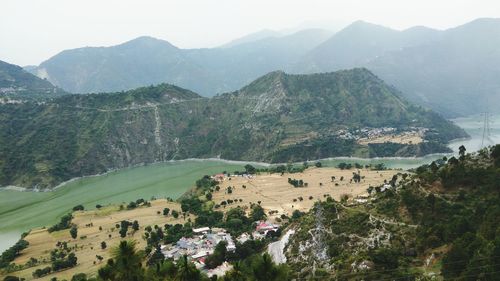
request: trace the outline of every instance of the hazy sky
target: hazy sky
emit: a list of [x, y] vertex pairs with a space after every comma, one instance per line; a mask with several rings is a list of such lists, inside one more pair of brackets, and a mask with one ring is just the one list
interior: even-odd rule
[[452, 27], [480, 17], [500, 17], [500, 0], [289, 0], [95, 0], [0, 0], [0, 60], [21, 65], [37, 64], [65, 49], [87, 46], [106, 46], [118, 44], [142, 35], [149, 35], [166, 40], [179, 47], [188, 48], [217, 46], [237, 37], [266, 28], [278, 30], [296, 27], [306, 22], [313, 26], [317, 23], [347, 23], [360, 19], [398, 29], [402, 29], [416, 25], [423, 25], [440, 29]]

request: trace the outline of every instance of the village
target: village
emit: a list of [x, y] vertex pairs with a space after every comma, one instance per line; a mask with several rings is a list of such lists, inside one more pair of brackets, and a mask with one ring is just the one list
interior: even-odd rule
[[393, 127], [389, 127], [371, 128], [367, 127], [351, 131], [347, 130], [339, 130], [334, 134], [338, 137], [342, 139], [348, 139], [357, 141], [359, 144], [366, 145], [373, 143], [383, 143], [387, 142], [405, 144], [417, 144], [423, 142], [425, 134], [428, 130], [427, 128], [419, 127], [409, 127], [403, 130], [398, 129]]
[[[176, 261], [185, 256], [187, 256], [191, 262], [193, 262], [197, 268], [204, 272], [210, 277], [214, 275], [221, 276], [227, 271], [232, 269], [232, 266], [226, 261], [221, 265], [213, 269], [207, 269], [205, 265], [205, 261], [208, 256], [214, 253], [215, 247], [223, 240], [226, 244], [226, 248], [227, 252], [233, 252], [237, 249], [232, 236], [225, 229], [219, 228], [200, 227], [192, 229], [193, 237], [183, 237], [172, 245], [162, 245], [161, 250], [166, 259], [171, 259]], [[254, 222], [256, 226], [254, 232], [250, 234], [244, 233], [235, 239], [240, 243], [244, 243], [250, 239], [262, 239], [266, 237], [269, 232], [277, 232], [280, 226], [267, 221]]]
[[[291, 211], [284, 208], [278, 211], [276, 205], [271, 205], [267, 201], [259, 200], [260, 204], [267, 210], [269, 214], [268, 220], [257, 221], [253, 223], [255, 227], [252, 233], [243, 233], [235, 238], [223, 228], [198, 227], [192, 229], [193, 234], [192, 237], [183, 237], [175, 243], [168, 245], [162, 245], [161, 250], [166, 259], [170, 259], [176, 261], [185, 256], [196, 265], [199, 270], [206, 273], [209, 277], [215, 275], [220, 276], [232, 269], [232, 265], [226, 261], [216, 268], [210, 269], [207, 268], [205, 262], [208, 257], [213, 254], [216, 246], [224, 240], [227, 252], [234, 252], [236, 249], [236, 242], [242, 244], [251, 239], [261, 240], [267, 237], [269, 232], [277, 233], [281, 226], [278, 222], [283, 215], [291, 215]], [[220, 183], [226, 192], [221, 192], [214, 197], [219, 199], [218, 195], [227, 196], [233, 196], [236, 189], [238, 194], [242, 196], [248, 192], [264, 195], [260, 199], [269, 198], [260, 191], [251, 190], [252, 187], [262, 186], [262, 183], [256, 184], [255, 181], [262, 177], [249, 174], [228, 175], [230, 174], [218, 173], [210, 177]], [[375, 188], [371, 187], [365, 188], [365, 185], [351, 196], [346, 203], [349, 206], [366, 203], [373, 199], [371, 195], [391, 189], [392, 185], [385, 180], [383, 184], [379, 185]], [[279, 263], [286, 260], [283, 250], [289, 238], [295, 232], [290, 228], [284, 236], [279, 240], [270, 244], [267, 251], [271, 256], [275, 262]], [[290, 200], [296, 204], [292, 205], [290, 209], [301, 210], [305, 209], [298, 200]], [[386, 176], [385, 172], [377, 172], [366, 170], [363, 172], [369, 172], [382, 176]], [[272, 190], [280, 192], [279, 185], [273, 185]], [[352, 181], [347, 182], [342, 184], [352, 186]], [[339, 190], [344, 189], [339, 185], [335, 185]], [[242, 188], [236, 188], [237, 184], [242, 184]], [[308, 171], [321, 171], [321, 169], [314, 169]], [[227, 193], [227, 188], [231, 188], [231, 193]], [[308, 203], [306, 208], [313, 207]], [[276, 199], [283, 195], [282, 193], [274, 199]], [[319, 188], [323, 184], [318, 184]], [[285, 187], [290, 190], [290, 186]], [[267, 188], [269, 192], [272, 188]], [[351, 188], [350, 192], [355, 191]], [[392, 172], [387, 175], [393, 175]]]
[[[33, 258], [41, 262], [34, 267], [27, 267], [17, 272], [20, 276], [29, 277], [36, 268], [44, 266], [48, 253], [58, 241], [66, 241], [73, 247], [78, 258], [78, 265], [57, 274], [62, 277], [68, 278], [77, 273], [95, 274], [95, 267], [101, 265], [112, 255], [108, 249], [115, 247], [122, 238], [116, 225], [123, 221], [138, 221], [138, 230], [131, 229], [125, 236], [136, 241], [138, 248], [145, 248], [147, 244], [143, 231], [153, 226], [174, 225], [187, 225], [190, 231], [170, 242], [159, 243], [161, 254], [167, 259], [177, 262], [184, 256], [208, 276], [221, 276], [233, 267], [227, 259], [216, 266], [207, 266], [206, 262], [214, 253], [219, 243], [224, 241], [227, 253], [236, 253], [238, 246], [248, 241], [265, 241], [264, 249], [276, 264], [286, 262], [285, 249], [289, 237], [294, 233], [287, 225], [294, 213], [307, 213], [317, 202], [332, 198], [336, 200], [348, 199], [344, 204], [365, 204], [371, 200], [374, 193], [383, 192], [392, 187], [389, 183], [393, 176], [401, 172], [396, 170], [373, 170], [367, 167], [347, 169], [324, 167], [310, 167], [302, 172], [281, 174], [282, 173], [238, 173], [233, 174], [225, 173], [214, 174], [210, 178], [217, 181], [217, 187], [212, 189], [209, 203], [215, 210], [226, 214], [235, 208], [240, 208], [247, 216], [251, 214], [253, 207], [260, 206], [265, 212], [264, 219], [248, 221], [246, 231], [235, 236], [227, 229], [207, 226], [202, 224], [192, 224], [197, 215], [183, 211], [180, 203], [167, 199], [155, 199], [135, 208], [130, 209], [124, 205], [109, 205], [99, 209], [74, 212], [72, 222], [78, 229], [78, 238], [72, 238], [67, 230], [51, 233], [44, 229], [33, 229], [25, 239], [30, 243], [30, 247], [13, 262], [17, 264], [26, 264]], [[359, 182], [352, 181], [354, 173], [362, 173]], [[302, 181], [303, 185], [293, 186], [289, 180]], [[165, 208], [171, 211], [168, 216], [164, 214]], [[50, 274], [40, 280], [50, 280]], [[101, 247], [104, 240], [109, 248]], [[201, 195], [202, 200], [206, 200], [205, 195]]]

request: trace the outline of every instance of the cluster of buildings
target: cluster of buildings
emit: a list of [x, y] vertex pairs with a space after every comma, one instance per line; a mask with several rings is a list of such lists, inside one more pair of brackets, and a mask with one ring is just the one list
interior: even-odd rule
[[[169, 259], [177, 260], [185, 255], [195, 264], [197, 268], [206, 272], [208, 276], [216, 275], [220, 276], [233, 267], [229, 263], [224, 263], [220, 266], [214, 269], [209, 270], [205, 270], [205, 261], [207, 257], [213, 253], [216, 246], [218, 244], [222, 241], [226, 241], [226, 248], [228, 252], [233, 252], [236, 250], [236, 246], [230, 233], [226, 232], [226, 230], [221, 228], [216, 228], [202, 227], [193, 229], [193, 237], [183, 237], [174, 244], [169, 246], [165, 245], [161, 246], [161, 250], [164, 256]], [[251, 235], [246, 233], [242, 234], [236, 239], [240, 244], [250, 239], [263, 239], [271, 231], [278, 231], [279, 225], [264, 221], [258, 221], [255, 230]]]
[[214, 252], [214, 248], [219, 242], [224, 241], [227, 243], [226, 249], [230, 252], [234, 251], [236, 247], [230, 234], [223, 229], [217, 228], [202, 227], [204, 228], [194, 228], [193, 231], [194, 234], [192, 238], [183, 237], [177, 241], [175, 245], [173, 245], [169, 248], [166, 246], [162, 246], [162, 252], [166, 258], [177, 260], [185, 255], [191, 258], [192, 262], [199, 263], [202, 267], [204, 264], [204, 259]]
[[234, 174], [228, 175], [230, 174], [219, 173], [221, 174], [216, 174], [211, 176], [211, 179], [215, 180], [218, 182], [222, 182], [226, 179], [230, 177], [243, 177], [249, 179], [253, 178], [253, 175], [244, 173], [240, 174]]
[[[194, 228], [193, 231], [194, 235], [190, 238], [183, 237], [177, 241], [175, 245], [169, 246], [163, 245], [161, 248], [162, 252], [166, 258], [170, 259], [177, 260], [185, 255], [189, 257], [191, 261], [195, 264], [198, 269], [204, 270], [205, 266], [205, 259], [214, 252], [215, 247], [219, 242], [224, 241], [227, 243], [226, 247], [228, 252], [234, 252], [236, 248], [235, 244], [230, 234], [223, 229], [217, 228], [201, 227], [203, 228]], [[216, 275], [220, 276], [233, 267], [227, 263], [223, 263], [222, 265], [214, 269], [209, 270], [205, 270], [208, 276]]]
[[[392, 127], [369, 128], [368, 127], [359, 129], [353, 132], [346, 130], [339, 130], [335, 133], [337, 137], [343, 139], [350, 139], [357, 140], [366, 138], [371, 139], [379, 137], [393, 134], [397, 133], [397, 129]], [[428, 129], [420, 127], [410, 127], [401, 132], [402, 135], [412, 135], [416, 134], [422, 136], [423, 136]]]

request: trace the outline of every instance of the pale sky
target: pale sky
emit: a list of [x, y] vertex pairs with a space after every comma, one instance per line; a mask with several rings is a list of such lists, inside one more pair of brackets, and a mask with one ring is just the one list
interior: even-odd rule
[[166, 40], [179, 47], [186, 48], [211, 47], [219, 45], [241, 36], [264, 29], [282, 30], [299, 26], [306, 22], [311, 26], [329, 23], [336, 24], [362, 20], [397, 29], [404, 29], [418, 24], [439, 29], [444, 29], [465, 23], [480, 17], [500, 17], [500, 0], [494, 0], [136, 0], [0, 0], [0, 60], [21, 65], [38, 64], [65, 49], [87, 46], [106, 46], [115, 45], [143, 35], [147, 35]]

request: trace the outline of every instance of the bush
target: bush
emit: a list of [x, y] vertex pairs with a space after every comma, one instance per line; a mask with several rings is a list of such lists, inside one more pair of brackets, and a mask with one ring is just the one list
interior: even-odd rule
[[78, 205], [74, 207], [73, 206], [73, 211], [83, 211], [84, 210], [84, 206], [80, 204], [81, 205]]
[[70, 230], [70, 234], [73, 239], [75, 239], [77, 236], [77, 228], [76, 226], [72, 226]]
[[8, 249], [3, 252], [0, 257], [0, 268], [3, 268], [8, 266], [10, 262], [14, 260], [19, 254], [22, 250], [28, 247], [29, 243], [25, 240], [20, 239], [15, 245], [14, 245]]
[[36, 270], [32, 273], [33, 277], [37, 278], [50, 274], [52, 270], [51, 267], [46, 267], [42, 269], [38, 269]]
[[87, 275], [84, 273], [79, 273], [77, 274], [76, 274], [72, 276], [71, 281], [87, 281]]
[[70, 228], [71, 224], [71, 221], [73, 217], [71, 214], [67, 214], [62, 217], [61, 216], [60, 222], [54, 225], [48, 229], [48, 232], [52, 232]]

